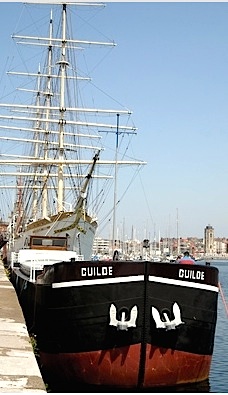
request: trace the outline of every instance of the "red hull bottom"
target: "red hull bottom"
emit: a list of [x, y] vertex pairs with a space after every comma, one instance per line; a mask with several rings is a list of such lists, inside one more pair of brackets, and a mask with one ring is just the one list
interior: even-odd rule
[[175, 386], [181, 384], [187, 384], [200, 382], [209, 378], [212, 355], [197, 355], [185, 352], [168, 349], [164, 349], [147, 345], [146, 352], [146, 357], [144, 373], [144, 377], [139, 383], [138, 378], [139, 372], [141, 345], [137, 344], [129, 347], [124, 347], [110, 350], [78, 353], [71, 353], [49, 354], [42, 352], [40, 354], [41, 364], [47, 376], [58, 378], [66, 383], [76, 384], [81, 383], [89, 385], [98, 385], [123, 388], [135, 388], [140, 387], [144, 388], [168, 386]]

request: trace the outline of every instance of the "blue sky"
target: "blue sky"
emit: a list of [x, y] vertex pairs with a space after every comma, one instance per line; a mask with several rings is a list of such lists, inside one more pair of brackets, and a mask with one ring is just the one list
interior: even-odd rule
[[117, 61], [114, 68], [121, 64], [116, 73], [122, 83], [116, 87], [116, 93], [134, 112], [134, 121], [138, 128], [137, 151], [148, 163], [141, 175], [143, 189], [140, 194], [140, 182], [131, 191], [130, 205], [126, 204], [134, 225], [141, 224], [153, 234], [154, 230], [164, 236], [170, 234], [175, 236], [177, 213], [179, 222], [179, 232], [182, 237], [191, 236], [203, 237], [204, 226], [210, 224], [214, 227], [216, 236], [228, 236], [228, 209], [227, 204], [228, 182], [228, 121], [227, 111], [228, 99], [228, 3], [171, 3], [135, 2], [133, 3], [109, 3], [104, 13], [105, 27], [117, 42]]
[[[132, 226], [137, 229], [138, 238], [152, 237], [160, 231], [161, 237], [176, 236], [177, 226], [177, 213], [179, 233], [181, 237], [203, 237], [204, 228], [209, 224], [214, 227], [216, 237], [228, 237], [228, 2], [107, 2], [106, 7], [99, 12], [91, 23], [106, 36], [117, 42], [117, 47], [105, 58], [96, 74], [96, 84], [133, 111], [133, 118], [138, 131], [134, 147], [135, 157], [145, 160], [147, 164], [131, 187], [118, 208], [118, 225], [125, 223], [126, 232], [129, 236]], [[10, 37], [16, 26], [22, 3], [2, 2], [0, 8], [1, 59], [6, 59], [9, 47]], [[3, 77], [4, 62], [0, 68], [0, 83]]]

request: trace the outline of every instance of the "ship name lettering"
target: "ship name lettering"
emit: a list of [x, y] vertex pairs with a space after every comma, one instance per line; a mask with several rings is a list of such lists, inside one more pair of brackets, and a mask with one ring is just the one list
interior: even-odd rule
[[82, 267], [81, 270], [81, 276], [86, 276], [90, 277], [97, 276], [112, 276], [113, 274], [113, 267], [111, 266], [90, 266], [88, 267]]
[[185, 269], [181, 268], [180, 270], [179, 268], [179, 278], [189, 279], [198, 280], [204, 280], [204, 271], [200, 271], [200, 270], [195, 271], [191, 269]]

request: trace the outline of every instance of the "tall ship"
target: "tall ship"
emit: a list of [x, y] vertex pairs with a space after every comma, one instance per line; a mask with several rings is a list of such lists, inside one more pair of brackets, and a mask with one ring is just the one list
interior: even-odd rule
[[[74, 30], [70, 28], [70, 18], [74, 21], [81, 7], [90, 7], [88, 3], [76, 3], [70, 2], [51, 7], [46, 35], [38, 36], [14, 34], [13, 38], [19, 45], [34, 49], [29, 62], [24, 63], [25, 69], [19, 72], [9, 71], [9, 76], [23, 79], [17, 91], [22, 95], [20, 102], [0, 102], [1, 178], [1, 193], [8, 193], [9, 222], [8, 227], [4, 226], [1, 245], [4, 264], [8, 268], [24, 314], [29, 333], [36, 339], [41, 370], [53, 387], [62, 384], [75, 388], [80, 384], [112, 389], [146, 389], [202, 382], [209, 377], [217, 318], [218, 278], [218, 268], [207, 265], [153, 262], [148, 259], [122, 260], [115, 249], [112, 260], [98, 261], [92, 259], [92, 246], [99, 220], [98, 207], [105, 200], [104, 192], [109, 182], [113, 183], [114, 194], [106, 201], [112, 213], [114, 229], [115, 221], [117, 168], [122, 165], [143, 166], [146, 162], [120, 156], [120, 137], [134, 135], [137, 129], [129, 124], [130, 111], [126, 109], [103, 109], [85, 106], [79, 89], [83, 83], [84, 93], [90, 78], [80, 70], [80, 57], [85, 48], [115, 45], [111, 42], [90, 41], [71, 37]], [[114, 134], [115, 140], [112, 159], [106, 156], [104, 138], [110, 133]], [[41, 56], [41, 61], [35, 64], [36, 51]], [[27, 71], [31, 62], [37, 71]], [[62, 12], [57, 24], [57, 8]], [[24, 82], [32, 79], [32, 85]]]
[[[84, 259], [91, 259], [93, 242], [97, 227], [97, 215], [103, 200], [107, 199], [106, 195], [110, 179], [114, 184], [116, 167], [120, 165], [143, 165], [144, 161], [135, 161], [130, 158], [118, 159], [117, 154], [121, 155], [120, 136], [136, 134], [136, 128], [130, 125], [131, 110], [120, 107], [115, 109], [90, 107], [85, 105], [82, 93], [92, 81], [90, 76], [80, 71], [81, 58], [85, 56], [84, 52], [92, 47], [114, 47], [116, 43], [74, 39], [70, 38], [67, 24], [71, 23], [67, 16], [67, 5], [65, 4], [62, 11], [62, 19], [56, 21], [56, 11], [50, 11], [48, 29], [44, 37], [16, 34], [12, 36], [18, 46], [25, 47], [27, 52], [32, 46], [44, 59], [43, 63], [32, 61], [32, 71], [28, 70], [30, 63], [23, 60], [24, 70], [8, 70], [8, 77], [20, 83], [17, 89], [18, 102], [10, 103], [0, 102], [0, 128], [2, 181], [0, 186], [6, 207], [11, 205], [9, 231], [8, 253], [4, 257], [4, 263], [17, 259], [17, 254], [29, 249], [29, 256], [33, 255], [33, 259], [41, 259], [53, 261], [59, 260], [61, 253], [63, 259], [80, 256]], [[103, 141], [108, 133], [112, 134], [112, 156], [107, 158], [106, 151], [109, 143]], [[89, 8], [88, 4], [73, 5], [71, 2], [72, 8]], [[89, 103], [93, 103], [94, 97], [90, 96]], [[2, 214], [10, 210], [3, 207]], [[61, 250], [60, 254], [53, 251], [57, 248]], [[46, 251], [46, 245], [51, 252]]]

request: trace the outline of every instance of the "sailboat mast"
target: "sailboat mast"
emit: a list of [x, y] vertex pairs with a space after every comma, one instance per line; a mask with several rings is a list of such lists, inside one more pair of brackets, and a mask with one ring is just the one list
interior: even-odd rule
[[114, 194], [113, 213], [113, 228], [112, 232], [113, 248], [113, 252], [115, 248], [116, 232], [116, 214], [117, 196], [117, 172], [118, 156], [118, 152], [119, 128], [119, 114], [117, 114], [117, 119], [116, 138], [116, 142], [115, 161], [115, 165], [114, 184]]
[[[66, 60], [66, 4], [63, 4], [62, 15], [62, 39], [61, 56], [61, 60], [59, 61], [60, 69], [60, 105], [59, 112], [60, 110], [59, 143], [59, 158], [60, 162], [63, 161], [64, 133], [64, 128], [65, 98], [65, 86], [66, 68], [68, 64]], [[58, 212], [63, 211], [64, 190], [63, 175], [63, 165], [61, 162], [58, 167]]]
[[180, 246], [179, 231], [179, 222], [178, 207], [177, 210], [177, 217], [176, 221], [177, 227], [177, 255], [181, 254], [180, 253]]
[[[50, 117], [51, 95], [51, 85], [52, 63], [52, 43], [53, 29], [52, 10], [51, 12], [50, 21], [49, 36], [48, 57], [48, 64], [47, 73], [49, 77], [47, 79], [46, 94], [45, 98], [46, 104], [46, 118], [45, 133], [46, 133], [44, 149], [44, 159], [47, 160], [48, 158], [48, 142], [49, 124], [48, 120]], [[46, 166], [44, 166], [44, 180], [43, 184], [42, 203], [42, 214], [45, 219], [48, 215], [47, 211], [48, 195], [48, 187], [47, 185], [48, 171]]]
[[[34, 180], [33, 202], [32, 205], [32, 218], [35, 219], [37, 218], [38, 203], [37, 184], [37, 176], [35, 175]], [[37, 91], [36, 102], [38, 106], [37, 115], [37, 119], [41, 118], [40, 117], [39, 109], [40, 103], [40, 66], [39, 64], [38, 76]], [[35, 131], [34, 140], [38, 140], [39, 136], [40, 121], [37, 121], [35, 127]], [[38, 157], [38, 151], [39, 147], [38, 143], [36, 143], [34, 149], [34, 156], [37, 157]], [[36, 169], [34, 169], [34, 171], [36, 174]]]

